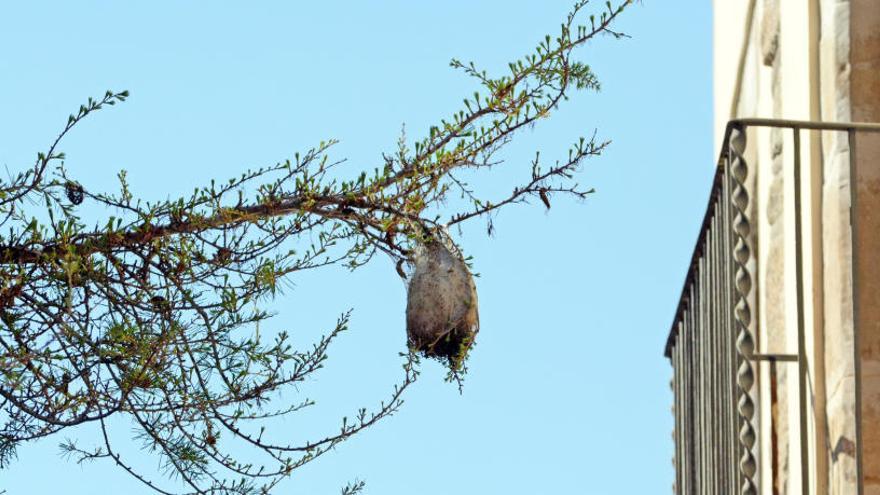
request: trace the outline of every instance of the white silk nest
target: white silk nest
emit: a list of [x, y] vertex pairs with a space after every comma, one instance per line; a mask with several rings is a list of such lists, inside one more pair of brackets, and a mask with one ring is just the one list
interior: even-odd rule
[[473, 277], [460, 254], [453, 244], [434, 237], [415, 249], [412, 259], [412, 272], [408, 285], [406, 317], [408, 342], [411, 349], [421, 352], [424, 356], [447, 360], [453, 371], [460, 369], [479, 329], [477, 293]]

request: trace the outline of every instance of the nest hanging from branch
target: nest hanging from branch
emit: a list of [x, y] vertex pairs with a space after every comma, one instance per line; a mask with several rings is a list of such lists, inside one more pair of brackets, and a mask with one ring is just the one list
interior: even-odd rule
[[479, 329], [478, 303], [476, 289], [473, 277], [460, 254], [450, 240], [442, 235], [430, 237], [414, 250], [412, 265], [413, 270], [409, 281], [406, 316], [409, 347], [425, 356], [446, 361], [452, 373], [457, 374], [463, 367], [465, 359]]

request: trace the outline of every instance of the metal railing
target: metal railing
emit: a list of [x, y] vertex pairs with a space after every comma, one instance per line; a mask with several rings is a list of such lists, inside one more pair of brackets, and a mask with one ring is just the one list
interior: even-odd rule
[[[880, 124], [832, 123], [768, 119], [739, 119], [728, 122], [708, 205], [664, 352], [673, 366], [672, 388], [674, 396], [675, 494], [757, 494], [756, 430], [754, 389], [757, 360], [796, 363], [798, 367], [800, 458], [801, 485], [804, 494], [811, 493], [806, 382], [808, 375], [805, 347], [803, 256], [803, 234], [801, 212], [801, 130], [845, 131], [848, 135], [850, 177], [854, 177], [855, 135], [857, 131], [880, 132]], [[795, 269], [797, 328], [797, 354], [757, 354], [753, 333], [753, 275], [757, 238], [749, 213], [750, 200], [747, 182], [750, 171], [744, 155], [746, 148], [747, 127], [772, 127], [789, 129], [793, 134]], [[857, 337], [854, 344], [854, 361], [856, 368], [856, 423], [857, 469], [861, 474], [859, 351]], [[853, 217], [852, 234], [855, 239], [857, 228]]]

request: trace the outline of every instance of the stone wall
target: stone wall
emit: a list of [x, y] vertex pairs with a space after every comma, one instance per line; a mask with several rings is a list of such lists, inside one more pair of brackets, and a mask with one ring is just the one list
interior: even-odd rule
[[[856, 337], [859, 350], [859, 378], [861, 391], [862, 474], [865, 495], [880, 495], [880, 264], [874, 260], [880, 251], [880, 135], [863, 133], [856, 137], [853, 185], [855, 189], [855, 201], [852, 214], [856, 233], [854, 249], [856, 268], [854, 275], [855, 292], [855, 321]], [[880, 122], [880, 4], [875, 0], [851, 0], [850, 33], [850, 95], [852, 120], [857, 121]]]
[[[824, 177], [822, 219], [825, 269], [824, 278], [824, 298], [826, 374], [826, 417], [828, 441], [828, 494], [857, 494], [857, 474], [855, 452], [855, 392], [853, 351], [852, 260], [851, 232], [849, 223], [850, 195], [849, 149], [848, 136], [842, 132], [824, 132], [821, 139]], [[850, 2], [837, 0], [822, 0], [820, 4], [821, 25], [820, 48], [821, 84], [821, 119], [827, 121], [851, 121], [849, 43]]]

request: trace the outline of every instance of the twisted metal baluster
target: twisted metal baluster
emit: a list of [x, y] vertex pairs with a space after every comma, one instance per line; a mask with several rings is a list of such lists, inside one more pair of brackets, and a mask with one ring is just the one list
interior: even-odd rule
[[750, 392], [754, 383], [754, 371], [751, 363], [754, 352], [754, 341], [750, 331], [751, 315], [748, 299], [752, 286], [752, 280], [747, 265], [751, 257], [748, 240], [751, 230], [747, 212], [749, 198], [745, 185], [748, 169], [743, 155], [746, 143], [745, 130], [737, 126], [731, 130], [729, 139], [730, 169], [733, 180], [732, 202], [734, 209], [734, 264], [736, 297], [735, 312], [737, 338], [736, 345], [740, 363], [737, 374], [737, 384], [740, 390], [738, 409], [742, 422], [739, 436], [742, 452], [740, 460], [740, 467], [742, 478], [741, 495], [756, 495], [755, 479], [756, 463], [753, 451], [756, 439], [753, 423], [755, 408]]

